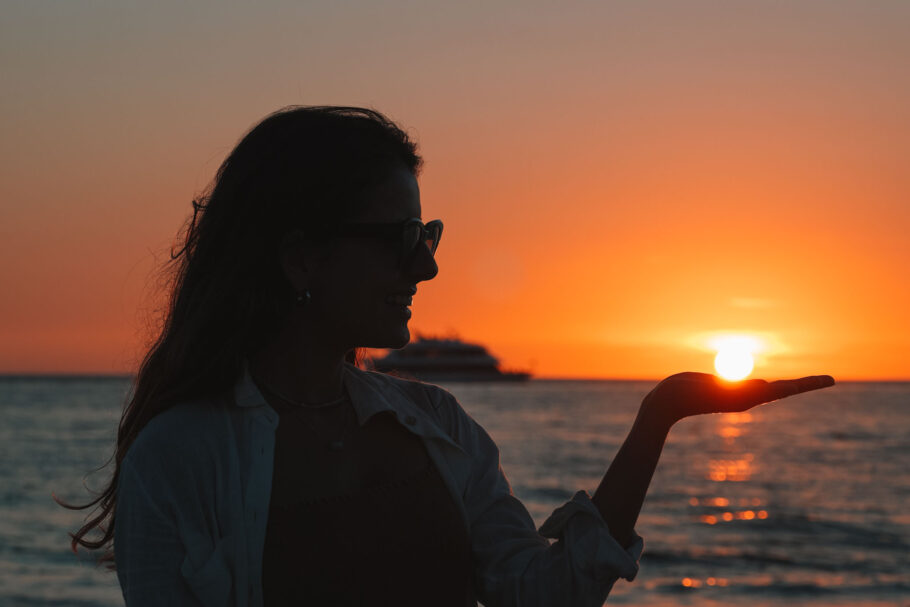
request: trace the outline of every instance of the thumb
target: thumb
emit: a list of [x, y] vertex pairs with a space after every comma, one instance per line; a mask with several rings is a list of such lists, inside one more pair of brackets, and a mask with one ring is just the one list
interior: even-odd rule
[[833, 377], [826, 375], [820, 375], [816, 376], [809, 376], [796, 379], [786, 380], [779, 380], [768, 384], [770, 399], [777, 399], [805, 392], [832, 386], [835, 384]]

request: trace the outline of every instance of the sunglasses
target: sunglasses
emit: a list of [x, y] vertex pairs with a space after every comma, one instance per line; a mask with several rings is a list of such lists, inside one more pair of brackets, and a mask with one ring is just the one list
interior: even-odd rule
[[400, 240], [400, 261], [403, 262], [416, 252], [421, 242], [426, 245], [431, 255], [435, 255], [443, 230], [443, 224], [441, 220], [434, 220], [425, 224], [418, 218], [410, 218], [398, 223], [347, 223], [334, 226], [331, 231], [338, 236], [369, 237], [377, 237], [392, 240]]

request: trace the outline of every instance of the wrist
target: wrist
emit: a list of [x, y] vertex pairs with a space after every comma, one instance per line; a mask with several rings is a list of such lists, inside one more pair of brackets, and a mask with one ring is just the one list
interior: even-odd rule
[[635, 426], [639, 426], [644, 430], [650, 433], [667, 434], [671, 428], [681, 418], [665, 407], [660, 406], [646, 398], [642, 403], [639, 409], [635, 422]]

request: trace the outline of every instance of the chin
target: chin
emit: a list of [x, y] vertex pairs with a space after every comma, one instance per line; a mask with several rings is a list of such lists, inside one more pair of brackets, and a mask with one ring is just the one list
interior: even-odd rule
[[400, 349], [406, 346], [410, 340], [410, 331], [406, 325], [394, 331], [390, 331], [376, 337], [369, 342], [365, 347], [381, 349]]
[[400, 349], [405, 347], [409, 343], [410, 339], [410, 334], [409, 330], [406, 325], [401, 332], [400, 331], [396, 339], [392, 340], [392, 344], [387, 347], [394, 349]]

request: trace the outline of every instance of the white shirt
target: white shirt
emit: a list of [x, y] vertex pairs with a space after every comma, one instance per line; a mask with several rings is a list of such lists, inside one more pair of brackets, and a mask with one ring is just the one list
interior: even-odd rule
[[[262, 561], [271, 488], [277, 417], [245, 369], [229, 398], [181, 403], [155, 416], [139, 434], [120, 465], [114, 539], [117, 572], [127, 606], [262, 606]], [[470, 537], [477, 598], [488, 607], [574, 605], [601, 606], [617, 578], [634, 579], [643, 545], [640, 537], [626, 550], [617, 543], [586, 492], [580, 491], [551, 515], [538, 532], [524, 505], [515, 497], [499, 465], [499, 450], [489, 436], [460, 406], [451, 394], [436, 386], [363, 371], [346, 364], [344, 382], [361, 426], [375, 413], [392, 411], [401, 425], [420, 437], [461, 511]]]

